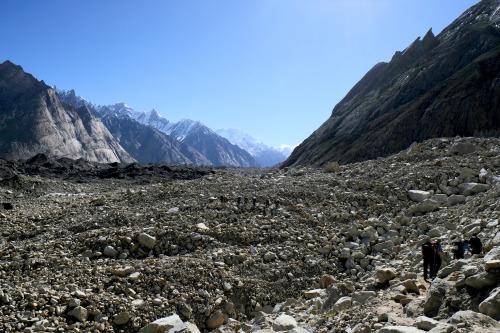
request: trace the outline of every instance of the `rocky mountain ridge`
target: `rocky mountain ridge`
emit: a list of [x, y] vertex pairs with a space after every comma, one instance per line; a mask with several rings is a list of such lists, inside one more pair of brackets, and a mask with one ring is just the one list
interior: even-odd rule
[[[249, 153], [220, 136], [200, 122], [186, 119], [173, 123], [160, 116], [156, 110], [149, 112], [137, 112], [124, 103], [120, 103], [104, 106], [98, 106], [76, 95], [74, 90], [68, 91], [59, 91], [59, 95], [64, 102], [74, 106], [85, 105], [108, 124], [112, 124], [112, 130], [120, 128], [120, 132], [112, 133], [124, 140], [127, 151], [129, 148], [133, 156], [142, 163], [161, 162], [179, 163], [183, 161], [189, 164], [240, 167], [258, 167], [262, 166]], [[135, 144], [134, 140], [141, 137], [147, 139]], [[161, 158], [168, 158], [166, 161]], [[161, 152], [156, 155], [156, 151]]]
[[179, 141], [164, 133], [149, 126], [140, 123], [128, 117], [107, 116], [103, 117], [103, 122], [124, 148], [128, 152], [139, 162], [144, 164], [151, 163], [167, 163], [178, 165], [202, 165], [209, 166], [214, 164], [198, 151], [190, 146]]
[[200, 122], [187, 119], [185, 119], [176, 123], [168, 129], [168, 134], [185, 144], [194, 147], [210, 160], [214, 166], [253, 167], [262, 167], [250, 153], [236, 145], [234, 145], [226, 139], [216, 133]]
[[435, 37], [430, 29], [423, 39], [418, 38], [404, 51], [396, 53], [389, 63], [382, 62], [373, 67], [334, 108], [330, 118], [297, 148], [283, 165], [321, 165], [333, 161], [344, 163], [360, 161], [389, 155], [408, 147], [414, 142], [420, 142], [428, 138], [460, 136], [500, 136], [500, 86], [498, 78], [500, 74], [500, 33], [498, 12], [500, 0], [484, 0], [471, 8]]
[[124, 103], [118, 103], [108, 106], [99, 106], [76, 95], [75, 90], [65, 91], [57, 90], [58, 95], [62, 102], [70, 107], [75, 107], [86, 108], [93, 114], [101, 120], [124, 149], [132, 155], [134, 159], [141, 163], [160, 163], [183, 164], [206, 165], [212, 165], [212, 163], [196, 150], [174, 139], [153, 127], [141, 123], [135, 120], [137, 113]]
[[[171, 169], [166, 166], [114, 165], [86, 166], [84, 161], [52, 160], [42, 156], [24, 163], [0, 160], [0, 222], [0, 329], [6, 332], [25, 331], [173, 332], [183, 329], [187, 332], [374, 332], [495, 332], [499, 331], [500, 235], [498, 199], [500, 195], [500, 139], [456, 138], [431, 139], [387, 158], [340, 166], [334, 162], [323, 169], [293, 168], [262, 170], [214, 169]], [[454, 239], [467, 239], [476, 232], [484, 243], [484, 253], [456, 260], [447, 255], [436, 279], [428, 284], [422, 277], [420, 246], [426, 238], [439, 238], [447, 252]]]
[[0, 156], [9, 159], [25, 159], [40, 153], [76, 159], [81, 158], [91, 161], [108, 162], [133, 162], [134, 160], [119, 144], [113, 137], [105, 126], [84, 107], [76, 108], [66, 107], [62, 105], [55, 90], [46, 85], [43, 81], [39, 81], [29, 74], [25, 73], [21, 67], [7, 61], [0, 65]]

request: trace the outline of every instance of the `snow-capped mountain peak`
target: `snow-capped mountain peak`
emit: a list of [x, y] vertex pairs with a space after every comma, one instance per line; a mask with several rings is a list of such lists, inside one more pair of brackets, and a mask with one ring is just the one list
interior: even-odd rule
[[167, 130], [167, 134], [172, 135], [179, 141], [183, 141], [186, 137], [192, 133], [196, 132], [200, 132], [204, 134], [213, 134], [214, 132], [199, 121], [188, 119], [182, 119], [173, 125]]
[[233, 144], [238, 146], [243, 149], [247, 151], [263, 166], [272, 166], [282, 162], [286, 159], [286, 156], [276, 149], [272, 147], [268, 146], [263, 143], [258, 141], [248, 134], [238, 129], [229, 128], [231, 129], [220, 129], [216, 130], [216, 133], [223, 137], [227, 139]]
[[55, 87], [52, 88], [56, 90], [56, 92], [61, 99], [62, 102], [76, 107], [78, 108], [84, 106], [89, 107], [87, 108], [91, 109], [96, 107], [96, 105], [88, 101], [82, 97], [77, 95], [76, 96], [75, 90], [71, 89], [72, 90], [60, 90]]
[[[196, 153], [206, 159], [207, 162], [217, 166], [256, 167], [274, 165], [286, 159], [278, 151], [269, 151], [268, 147], [260, 143], [244, 132], [232, 129], [233, 137], [239, 137], [240, 145], [232, 143], [226, 138], [216, 133], [199, 121], [188, 119], [183, 119], [177, 122], [173, 123], [162, 117], [156, 109], [146, 112], [137, 112], [125, 103], [121, 102], [112, 105], [98, 106], [78, 96], [72, 91], [58, 91], [61, 99], [71, 105], [85, 105], [97, 116], [106, 121], [109, 126], [120, 124], [116, 119], [128, 124], [127, 128], [135, 126], [129, 121], [135, 121], [140, 124], [151, 127], [188, 146], [191, 151], [184, 150], [190, 156]], [[271, 155], [271, 163], [267, 157], [265, 163], [260, 163], [252, 153]], [[242, 146], [252, 150], [250, 153]], [[195, 161], [201, 161], [200, 157]], [[280, 155], [277, 159], [276, 154]]]
[[134, 119], [141, 123], [152, 127], [159, 130], [164, 133], [168, 134], [170, 128], [173, 124], [165, 118], [160, 115], [156, 109], [152, 109], [151, 111], [147, 112], [136, 112], [134, 115]]
[[287, 157], [291, 154], [295, 147], [296, 146], [285, 145], [287, 144], [283, 144], [276, 148], [280, 152]]
[[108, 114], [113, 114], [119, 117], [127, 117], [134, 118], [134, 114], [137, 113], [131, 107], [126, 104], [122, 102], [119, 102], [112, 105], [106, 106], [101, 106], [97, 108], [97, 111], [103, 116], [110, 115]]
[[228, 129], [220, 129], [216, 130], [216, 133], [223, 137], [227, 139], [232, 143], [237, 145], [243, 149], [247, 150], [251, 154], [254, 156], [264, 149], [268, 149], [269, 147], [263, 143], [258, 141], [248, 134], [238, 129], [230, 128]]

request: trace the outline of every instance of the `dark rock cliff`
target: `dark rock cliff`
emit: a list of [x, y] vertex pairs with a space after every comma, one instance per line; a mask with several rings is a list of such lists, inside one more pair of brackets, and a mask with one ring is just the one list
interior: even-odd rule
[[404, 51], [396, 53], [389, 63], [379, 63], [370, 70], [333, 109], [331, 117], [299, 146], [282, 165], [308, 165], [319, 166], [331, 161], [349, 163], [386, 156], [406, 148], [413, 142], [419, 142], [429, 138], [457, 136], [500, 136], [500, 24], [500, 0], [486, 0], [469, 9], [436, 37], [429, 31], [423, 39], [418, 38]]

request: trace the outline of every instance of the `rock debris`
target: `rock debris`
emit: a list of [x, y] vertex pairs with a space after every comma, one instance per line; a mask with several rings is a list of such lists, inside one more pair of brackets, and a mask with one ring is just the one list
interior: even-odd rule
[[[326, 168], [242, 169], [217, 168], [211, 169], [149, 165], [99, 165], [82, 161], [52, 160], [44, 156], [23, 162], [0, 161], [0, 330], [4, 332], [240, 332], [474, 332], [498, 332], [500, 315], [500, 139], [456, 138], [427, 140], [388, 158]], [[437, 278], [430, 283], [423, 281], [420, 247], [427, 237], [440, 239], [447, 254]], [[455, 240], [468, 239], [474, 232], [484, 241], [483, 254], [453, 260], [449, 248]]]

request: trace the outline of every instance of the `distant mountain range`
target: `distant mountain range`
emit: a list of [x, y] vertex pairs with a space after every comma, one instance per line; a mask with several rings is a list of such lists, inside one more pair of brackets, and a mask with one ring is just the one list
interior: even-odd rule
[[182, 120], [176, 123], [166, 120], [155, 110], [148, 112], [137, 112], [123, 103], [105, 106], [96, 105], [76, 95], [74, 91], [57, 91], [23, 71], [21, 67], [7, 61], [0, 65], [0, 157], [8, 159], [27, 159], [39, 153], [55, 156], [101, 162], [126, 162], [187, 164], [244, 167], [258, 167], [279, 164], [283, 167], [304, 165], [321, 166], [329, 162], [349, 163], [387, 156], [407, 148], [413, 143], [436, 137], [471, 136], [500, 136], [500, 0], [483, 0], [464, 13], [436, 37], [430, 29], [423, 38], [418, 38], [404, 50], [396, 52], [390, 62], [377, 63], [333, 109], [331, 117], [295, 149], [287, 159], [280, 151], [258, 142], [244, 133], [230, 129], [213, 131], [201, 123], [191, 120]]
[[[74, 90], [68, 91], [58, 91], [58, 95], [64, 103], [74, 107], [85, 106], [94, 114], [102, 119], [105, 124], [129, 153], [141, 163], [156, 163], [162, 161], [178, 164], [186, 163], [200, 165], [228, 166], [237, 167], [253, 167], [272, 166], [285, 160], [286, 156], [274, 149], [252, 140], [259, 145], [259, 149], [253, 149], [251, 145], [243, 147], [238, 143], [227, 139], [223, 136], [219, 135], [200, 122], [187, 119], [174, 123], [164, 118], [155, 110], [148, 112], [138, 112], [132, 109], [124, 103], [120, 103], [104, 106], [99, 106], [76, 95]], [[276, 151], [275, 155], [269, 154], [268, 158], [264, 155], [259, 153], [264, 147], [270, 151]], [[247, 137], [251, 138], [247, 133]]]
[[407, 148], [414, 142], [420, 142], [430, 138], [462, 136], [500, 136], [500, 0], [483, 0], [468, 10], [436, 36], [429, 30], [423, 38], [418, 38], [404, 50], [396, 52], [390, 62], [377, 63], [348, 93], [334, 108], [330, 118], [296, 148], [288, 158], [278, 150], [260, 143], [241, 131], [230, 129], [213, 131], [203, 124], [192, 120], [168, 121], [155, 110], [148, 112], [137, 112], [123, 103], [99, 106], [76, 95], [74, 91], [57, 91], [23, 71], [21, 67], [7, 61], [0, 65], [0, 157], [10, 159], [27, 159], [39, 153], [55, 156], [101, 162], [125, 162], [186, 164], [239, 167], [286, 166], [320, 166], [333, 161], [348, 163], [387, 156]]
[[402, 52], [396, 52], [391, 61], [377, 64], [365, 75], [333, 109], [331, 117], [295, 149], [282, 166], [310, 165], [320, 166], [332, 161], [347, 163], [387, 156], [407, 148], [414, 142], [420, 142], [429, 138], [463, 136], [500, 136], [500, 0], [483, 0], [464, 13], [436, 37], [430, 29], [422, 39], [418, 38]]
[[[75, 90], [65, 91], [57, 90], [36, 79], [32, 75], [25, 73], [21, 67], [7, 61], [0, 65], [0, 158], [15, 160], [28, 159], [40, 153], [55, 157], [64, 157], [104, 163], [119, 162], [162, 163], [241, 167], [257, 167], [268, 166], [284, 161], [286, 156], [270, 156], [269, 160], [258, 154], [254, 157], [251, 153], [214, 132], [203, 124], [192, 120], [183, 120], [173, 123], [164, 118], [155, 110], [147, 113], [135, 111], [123, 103], [104, 106], [99, 106], [76, 95]], [[260, 150], [264, 145], [259, 144]]]
[[253, 137], [242, 131], [237, 129], [219, 129], [214, 132], [227, 139], [232, 143], [240, 147], [250, 153], [257, 161], [260, 165], [266, 167], [278, 164], [282, 162], [290, 155], [291, 151], [281, 150], [268, 146], [261, 142], [257, 142]]

